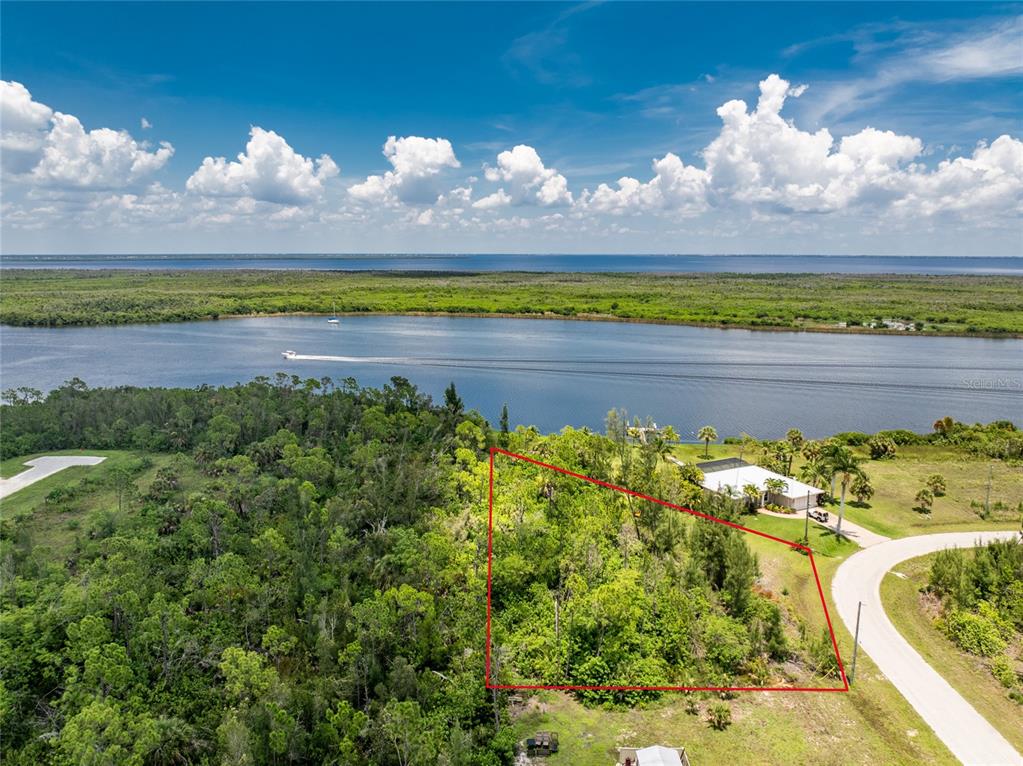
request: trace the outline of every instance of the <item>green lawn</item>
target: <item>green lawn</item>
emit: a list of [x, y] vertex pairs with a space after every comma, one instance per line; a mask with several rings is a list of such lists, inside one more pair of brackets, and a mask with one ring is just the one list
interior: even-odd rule
[[[744, 516], [741, 520], [742, 525], [786, 540], [797, 541], [802, 538], [807, 528], [809, 532], [809, 546], [816, 556], [847, 556], [858, 549], [857, 545], [844, 538], [840, 538], [832, 532], [816, 524], [812, 520], [806, 525], [803, 514], [795, 514], [792, 519], [763, 515], [755, 516]], [[773, 545], [778, 544], [767, 542]]]
[[[896, 459], [880, 461], [869, 461], [863, 466], [871, 480], [876, 492], [868, 507], [847, 506], [847, 517], [872, 530], [891, 537], [969, 529], [1010, 529], [1019, 526], [1018, 514], [1008, 513], [985, 522], [971, 506], [971, 501], [984, 502], [989, 468], [992, 476], [992, 503], [998, 500], [1014, 505], [1023, 499], [1023, 469], [1000, 461], [977, 459], [963, 452], [937, 446], [900, 447]], [[935, 473], [943, 475], [947, 483], [947, 495], [936, 498], [930, 514], [915, 510], [915, 495], [924, 485], [926, 477]]]
[[710, 444], [708, 449], [704, 444], [699, 444], [677, 444], [671, 446], [671, 454], [684, 462], [699, 462], [739, 456], [741, 445], [721, 444]]
[[[1013, 506], [1023, 498], [1023, 468], [1000, 461], [977, 458], [967, 452], [940, 446], [899, 446], [897, 457], [890, 460], [867, 460], [863, 466], [875, 489], [875, 496], [865, 506], [859, 506], [852, 497], [847, 497], [846, 518], [882, 535], [893, 537], [973, 529], [1011, 529], [1020, 526], [1017, 513], [1003, 513], [985, 521], [971, 506], [971, 501], [984, 502], [990, 467], [993, 505], [998, 499]], [[673, 445], [670, 453], [686, 463], [740, 456], [740, 445], [711, 444], [709, 449], [710, 457], [705, 459], [703, 444]], [[936, 498], [930, 514], [915, 510], [915, 497], [927, 477], [936, 473], [944, 475], [947, 485], [946, 495]], [[757, 463], [760, 452], [747, 450], [742, 455], [750, 462]], [[802, 462], [801, 458], [794, 461], [793, 472], [797, 477]], [[835, 515], [838, 511], [838, 503], [827, 508]], [[866, 458], [866, 453], [859, 449], [860, 456]], [[801, 531], [792, 540], [803, 536]]]
[[937, 670], [963, 697], [1019, 750], [1023, 753], [1023, 708], [1008, 697], [1006, 689], [992, 676], [984, 660], [961, 651], [938, 630], [927, 610], [920, 590], [927, 582], [931, 563], [936, 554], [931, 554], [900, 563], [893, 571], [906, 576], [900, 577], [890, 572], [881, 583], [881, 594], [886, 612], [898, 630], [929, 664]]

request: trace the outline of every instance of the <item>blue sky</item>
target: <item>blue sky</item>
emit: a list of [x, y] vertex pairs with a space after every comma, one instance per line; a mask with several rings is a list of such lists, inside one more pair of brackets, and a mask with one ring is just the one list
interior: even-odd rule
[[[670, 4], [593, 4], [3, 3], [0, 57], [5, 107], [3, 252], [246, 251], [775, 252], [1019, 254], [1023, 123], [1021, 5], [972, 3]], [[746, 103], [729, 130], [716, 110], [735, 99]], [[381, 151], [390, 135], [398, 140], [387, 157]], [[75, 120], [58, 127], [58, 112]]]

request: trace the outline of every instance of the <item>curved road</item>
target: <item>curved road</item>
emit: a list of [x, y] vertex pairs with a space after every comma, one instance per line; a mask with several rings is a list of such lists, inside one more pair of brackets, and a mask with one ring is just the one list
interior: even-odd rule
[[861, 647], [959, 760], [970, 766], [1021, 766], [1023, 756], [924, 660], [897, 631], [883, 610], [879, 586], [885, 574], [902, 561], [954, 546], [965, 548], [999, 539], [1009, 539], [1020, 534], [1014, 531], [996, 532], [986, 531], [926, 535], [890, 540], [859, 551], [847, 559], [838, 569], [832, 583], [832, 593], [838, 612], [852, 634], [855, 628], [858, 601], [863, 603], [859, 636]]

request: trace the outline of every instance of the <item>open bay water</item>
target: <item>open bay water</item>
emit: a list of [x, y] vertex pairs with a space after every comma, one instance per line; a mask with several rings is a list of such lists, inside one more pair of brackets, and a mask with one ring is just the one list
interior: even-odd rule
[[[614, 406], [677, 428], [689, 440], [702, 425], [713, 424], [722, 436], [748, 433], [759, 438], [777, 438], [793, 426], [816, 438], [847, 430], [873, 431], [898, 427], [927, 432], [935, 420], [946, 415], [968, 422], [1008, 419], [1023, 424], [1023, 340], [749, 331], [648, 324], [491, 318], [371, 316], [346, 318], [332, 326], [321, 317], [276, 317], [108, 327], [38, 328], [0, 327], [0, 388], [26, 386], [49, 390], [76, 376], [91, 386], [167, 386], [228, 385], [283, 371], [304, 378], [354, 378], [364, 386], [380, 386], [396, 375], [407, 378], [437, 399], [453, 380], [466, 404], [496, 424], [502, 404], [508, 403], [511, 421], [554, 432], [566, 425], [602, 429], [606, 412]], [[346, 357], [346, 361], [290, 361], [281, 356], [286, 349], [302, 354]]]
[[552, 255], [545, 254], [387, 255], [293, 254], [171, 255], [6, 255], [0, 258], [0, 269], [19, 268], [139, 269], [148, 270], [179, 269], [263, 269], [453, 271], [628, 272], [665, 273], [705, 272], [712, 273], [802, 273], [980, 275], [1023, 275], [1023, 257], [836, 256], [746, 255]]

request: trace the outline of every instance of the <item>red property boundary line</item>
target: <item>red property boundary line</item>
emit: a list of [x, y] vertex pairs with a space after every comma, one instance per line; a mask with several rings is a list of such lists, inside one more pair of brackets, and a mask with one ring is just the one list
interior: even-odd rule
[[[631, 490], [497, 447], [491, 447], [489, 457], [489, 487], [486, 636], [485, 669], [485, 685], [486, 689], [509, 690], [521, 689], [528, 690], [597, 690], [620, 691], [719, 691], [750, 692], [754, 691], [833, 692], [848, 692], [850, 687], [838, 648], [836, 636], [827, 606], [812, 550], [808, 546], [781, 538]], [[716, 687], [668, 686], [588, 685], [500, 684], [490, 683], [491, 657], [492, 595], [494, 472], [494, 459], [496, 454], [500, 454], [669, 508], [783, 544], [791, 548], [802, 551], [808, 555], [843, 683], [842, 687]]]

